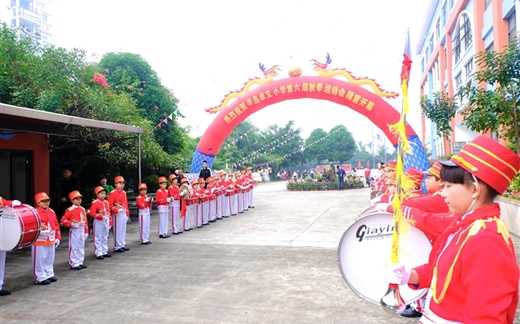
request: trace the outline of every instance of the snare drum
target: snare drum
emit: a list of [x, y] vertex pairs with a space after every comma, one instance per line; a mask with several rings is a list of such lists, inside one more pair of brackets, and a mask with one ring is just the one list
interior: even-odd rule
[[38, 237], [40, 233], [40, 219], [36, 210], [28, 205], [24, 204], [16, 207], [0, 207], [0, 251], [10, 251], [30, 246]]
[[187, 198], [186, 200], [186, 204], [189, 205], [194, 205], [198, 204], [198, 198], [196, 197], [194, 198]]
[[[337, 259], [342, 276], [352, 290], [363, 299], [380, 306], [380, 300], [388, 289], [388, 284], [385, 280], [385, 267], [391, 265], [391, 252], [393, 228], [393, 214], [380, 212], [367, 215], [355, 221], [344, 233], [339, 243], [337, 254]], [[432, 244], [425, 234], [413, 226], [406, 224], [408, 231], [400, 235], [399, 248], [400, 246], [399, 262], [408, 268], [414, 267], [427, 263], [429, 254], [432, 248]], [[399, 290], [406, 304], [410, 304], [424, 295], [426, 289], [413, 290], [406, 285], [400, 285]]]

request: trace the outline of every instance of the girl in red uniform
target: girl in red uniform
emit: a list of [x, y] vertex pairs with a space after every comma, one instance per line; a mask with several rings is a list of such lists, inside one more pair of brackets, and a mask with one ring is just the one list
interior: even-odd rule
[[159, 188], [156, 193], [156, 203], [158, 211], [159, 217], [159, 221], [158, 230], [159, 238], [166, 238], [170, 237], [168, 234], [168, 218], [169, 210], [168, 205], [171, 199], [168, 194], [167, 187], [167, 182], [166, 177], [162, 176], [158, 178]]
[[80, 205], [82, 201], [82, 196], [79, 191], [75, 190], [68, 194], [71, 202], [72, 202], [72, 206], [67, 209], [61, 220], [61, 225], [68, 227], [70, 227], [69, 236], [69, 263], [72, 270], [80, 270], [88, 267], [84, 263], [84, 250], [85, 242], [88, 236], [88, 223], [85, 209]]
[[108, 240], [109, 230], [112, 225], [112, 221], [110, 215], [110, 210], [109, 203], [105, 199], [107, 195], [105, 188], [101, 186], [97, 186], [94, 190], [94, 192], [98, 198], [92, 202], [90, 209], [90, 216], [94, 218], [93, 224], [94, 248], [94, 252], [97, 259], [102, 260], [106, 257], [112, 257], [108, 252]]
[[445, 184], [442, 194], [453, 215], [444, 217], [430, 217], [430, 226], [437, 228], [443, 232], [435, 241], [427, 264], [409, 270], [399, 264], [394, 265], [387, 275], [390, 283], [407, 284], [413, 289], [430, 288], [425, 309], [419, 323], [513, 323], [518, 301], [519, 272], [514, 247], [507, 228], [500, 218], [500, 207], [493, 199], [506, 189], [520, 168], [520, 157], [491, 139], [479, 136], [448, 161], [442, 162], [443, 166], [440, 175]]

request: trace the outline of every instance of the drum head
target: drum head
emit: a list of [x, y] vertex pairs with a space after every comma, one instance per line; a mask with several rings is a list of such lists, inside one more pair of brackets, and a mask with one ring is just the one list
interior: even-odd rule
[[15, 209], [8, 207], [0, 207], [0, 251], [10, 251], [14, 249], [18, 244], [20, 240], [22, 232], [22, 225], [17, 213]]
[[[385, 213], [372, 213], [357, 220], [346, 230], [341, 239], [338, 248], [338, 264], [344, 279], [352, 290], [362, 298], [376, 305], [380, 305], [380, 300], [388, 289], [388, 284], [385, 280], [385, 269], [391, 265], [390, 257], [391, 253], [393, 226], [393, 214]], [[400, 235], [400, 245], [399, 262], [409, 269], [427, 263], [432, 244], [424, 233], [412, 226], [408, 225], [408, 233]], [[405, 302], [409, 304], [418, 299], [425, 293], [426, 289], [418, 290], [412, 290], [406, 285], [402, 285], [399, 290]]]
[[376, 212], [376, 205], [370, 205], [364, 209], [359, 213], [357, 218], [356, 220], [362, 217], [364, 217], [364, 215], [369, 214], [375, 212]]

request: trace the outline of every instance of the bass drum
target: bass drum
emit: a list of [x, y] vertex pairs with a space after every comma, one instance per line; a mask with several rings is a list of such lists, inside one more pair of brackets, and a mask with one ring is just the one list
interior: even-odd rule
[[10, 251], [31, 246], [34, 241], [38, 238], [41, 230], [40, 218], [36, 210], [29, 205], [23, 204], [21, 206], [13, 207], [0, 207], [0, 251]]
[[361, 211], [358, 215], [356, 219], [356, 221], [365, 216], [369, 214], [371, 214], [377, 212], [376, 207], [376, 205], [370, 205]]
[[[338, 263], [342, 276], [350, 288], [359, 296], [365, 300], [380, 306], [380, 300], [387, 292], [388, 284], [385, 280], [385, 269], [390, 263], [393, 228], [393, 214], [379, 212], [366, 215], [354, 222], [344, 233], [339, 243], [337, 254]], [[406, 224], [408, 229], [405, 234], [401, 234], [399, 244], [400, 249], [398, 261], [409, 269], [427, 263], [429, 254], [432, 248], [431, 242], [423, 232], [410, 225]], [[423, 296], [427, 289], [413, 290], [406, 285], [401, 285], [399, 291], [406, 304], [410, 304]]]

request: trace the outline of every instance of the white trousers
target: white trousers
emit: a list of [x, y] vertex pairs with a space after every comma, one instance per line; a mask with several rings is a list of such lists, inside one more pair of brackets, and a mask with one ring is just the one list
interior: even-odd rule
[[108, 253], [108, 245], [109, 223], [108, 219], [102, 219], [104, 220], [94, 219], [93, 224], [93, 234], [94, 252], [96, 256], [100, 256], [104, 255]]
[[203, 218], [202, 215], [203, 215], [202, 204], [198, 203], [200, 204], [195, 205], [196, 219], [196, 226], [198, 227], [202, 226], [203, 221], [202, 223]]
[[114, 249], [121, 249], [125, 247], [126, 230], [127, 224], [127, 220], [126, 211], [122, 210], [117, 213], [117, 214], [113, 216], [113, 220], [112, 224], [113, 226], [114, 242]]
[[[50, 245], [44, 246], [39, 246], [31, 245], [32, 253], [33, 275], [36, 282], [40, 282], [45, 280], [54, 276], [54, 272], [53, 265], [55, 257], [55, 248], [54, 244]], [[2, 280], [3, 282], [3, 275]]]
[[149, 208], [146, 208], [146, 212], [145, 210], [139, 210], [139, 220], [140, 238], [140, 242], [143, 243], [149, 241], [150, 227], [150, 217]]
[[201, 204], [202, 208], [202, 223], [204, 224], [208, 224], [209, 220], [209, 202], [204, 202]]
[[70, 228], [69, 235], [69, 265], [72, 267], [76, 267], [84, 263], [85, 232], [84, 226], [77, 228]]
[[217, 195], [215, 202], [216, 200], [216, 208], [215, 206], [216, 212], [215, 211], [216, 218], [221, 219], [223, 215], [222, 214], [222, 199], [223, 195], [219, 195], [218, 197]]
[[192, 205], [194, 204], [187, 206], [186, 219], [185, 217], [185, 229], [189, 227], [186, 227], [186, 226], [190, 226], [190, 219], [193, 215], [194, 227], [196, 227], [198, 226], [197, 221], [197, 213], [196, 206], [198, 205]]
[[243, 194], [242, 192], [243, 198], [243, 208], [244, 210], [248, 210], [249, 204], [249, 192], [244, 192]]
[[234, 195], [229, 196], [229, 206], [231, 215], [236, 215], [237, 213], [237, 194], [232, 194]]
[[3, 251], [0, 251], [0, 290], [2, 290], [4, 282], [5, 270], [6, 256], [7, 252]]
[[249, 192], [249, 199], [248, 204], [249, 202], [249, 207], [255, 206], [253, 204], [253, 189], [251, 188]]
[[180, 200], [174, 200], [174, 202], [169, 204], [171, 218], [172, 226], [172, 231], [173, 233], [177, 233], [179, 232], [180, 224]]
[[236, 194], [238, 203], [237, 204], [238, 208], [238, 212], [240, 213], [244, 211], [244, 198], [243, 200], [244, 195], [241, 191], [240, 193]]
[[216, 219], [216, 200], [210, 200], [209, 203], [209, 220], [213, 220], [212, 221]]
[[159, 205], [158, 208], [159, 221], [158, 228], [158, 234], [161, 235], [167, 235], [168, 231], [168, 223], [169, 209], [167, 205]]
[[222, 197], [221, 211], [221, 216], [228, 216], [230, 215], [229, 208], [229, 200], [230, 200], [228, 196], [223, 195], [219, 196]]
[[193, 214], [193, 210], [191, 204], [190, 206], [186, 206], [186, 211], [185, 216], [183, 222], [184, 230], [188, 230], [191, 228], [190, 219], [190, 215]]

